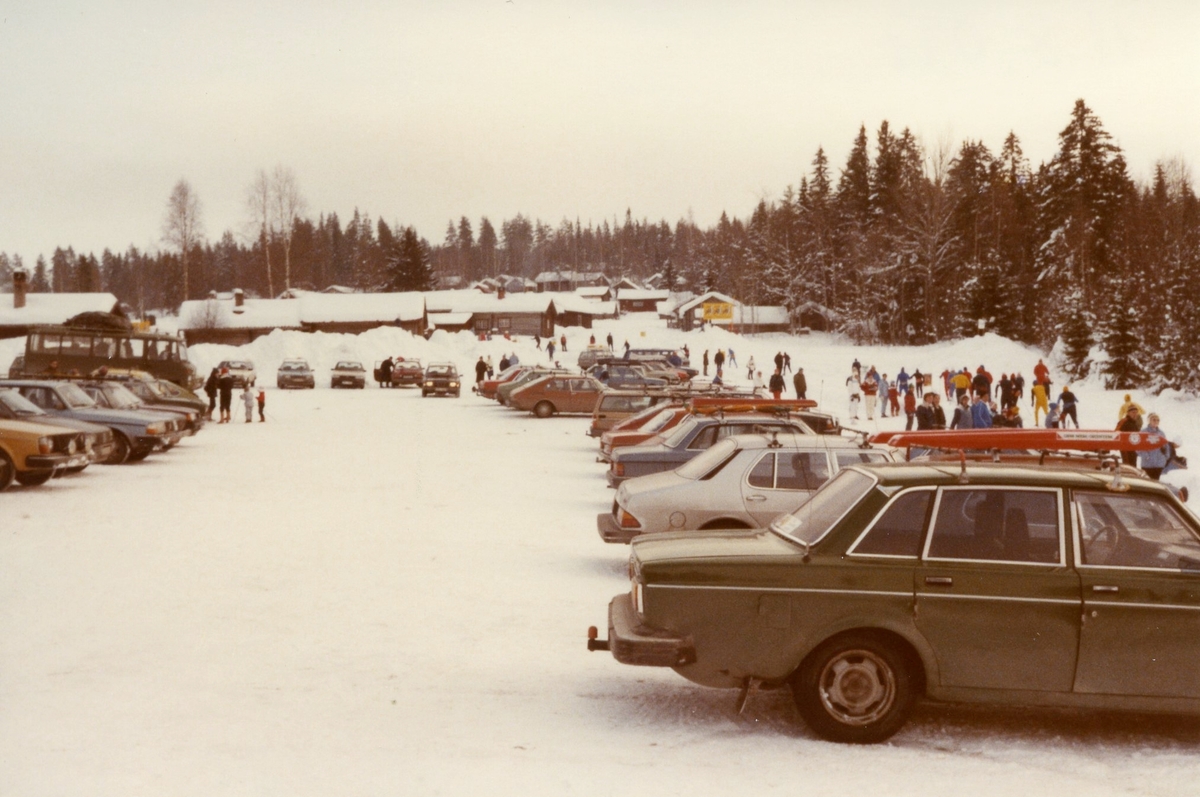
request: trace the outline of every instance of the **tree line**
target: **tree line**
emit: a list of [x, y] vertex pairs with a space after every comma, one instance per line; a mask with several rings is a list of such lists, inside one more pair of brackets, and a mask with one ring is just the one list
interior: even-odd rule
[[[926, 148], [907, 128], [898, 132], [884, 120], [871, 138], [864, 124], [840, 169], [818, 148], [808, 172], [776, 201], [761, 201], [745, 219], [723, 216], [707, 229], [687, 217], [674, 223], [635, 218], [631, 212], [598, 222], [564, 219], [556, 226], [519, 214], [494, 226], [488, 218], [450, 220], [440, 244], [431, 245], [414, 230], [358, 212], [344, 224], [334, 212], [310, 219], [292, 173], [282, 167], [259, 174], [247, 191], [247, 230], [241, 237], [228, 230], [215, 242], [204, 241], [198, 205], [184, 180], [172, 192], [163, 226], [164, 251], [84, 254], [61, 248], [31, 268], [33, 290], [109, 290], [138, 310], [175, 307], [183, 300], [237, 287], [268, 297], [287, 287], [318, 289], [337, 284], [361, 290], [426, 290], [438, 277], [457, 275], [467, 281], [502, 274], [531, 277], [546, 270], [596, 271], [645, 279], [673, 289], [722, 290], [750, 304], [778, 304], [864, 343], [918, 343], [989, 332], [1048, 348], [1061, 341], [1061, 357], [1072, 379], [1088, 374], [1092, 347], [1101, 343], [1107, 359], [1100, 367], [1111, 386], [1200, 389], [1200, 303], [1189, 277], [1200, 263], [1200, 211], [1188, 166], [1178, 159], [1158, 163], [1151, 183], [1139, 186], [1129, 175], [1123, 154], [1092, 110], [1079, 99], [1058, 138], [1057, 153], [1034, 169], [1011, 132], [996, 152], [978, 140]], [[18, 258], [0, 255], [0, 274], [22, 265]]]

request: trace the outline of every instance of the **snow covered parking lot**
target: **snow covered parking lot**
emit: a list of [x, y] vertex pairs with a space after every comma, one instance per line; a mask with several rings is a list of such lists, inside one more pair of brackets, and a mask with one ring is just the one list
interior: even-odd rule
[[620, 666], [609, 655], [585, 651], [586, 626], [603, 623], [608, 599], [626, 588], [625, 548], [600, 542], [593, 521], [612, 501], [583, 418], [538, 420], [475, 398], [425, 400], [412, 390], [269, 392], [268, 423], [217, 425], [140, 465], [89, 468], [82, 476], [0, 495], [0, 795], [713, 794], [1193, 794], [1200, 779], [1200, 720], [1059, 712], [924, 707], [890, 744], [862, 749], [817, 741], [796, 718], [786, 692], [759, 694], [740, 718], [733, 713], [734, 694], [691, 685], [670, 671]]

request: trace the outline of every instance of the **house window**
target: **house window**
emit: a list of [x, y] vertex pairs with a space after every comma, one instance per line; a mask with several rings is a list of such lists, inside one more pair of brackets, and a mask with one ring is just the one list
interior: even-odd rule
[[497, 328], [502, 332], [508, 332], [511, 328], [511, 317], [502, 316], [497, 319]]

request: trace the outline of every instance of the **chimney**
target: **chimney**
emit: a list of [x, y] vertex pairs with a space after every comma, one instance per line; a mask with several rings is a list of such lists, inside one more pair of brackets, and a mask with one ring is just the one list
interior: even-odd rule
[[238, 288], [233, 291], [234, 303], [233, 313], [240, 313], [244, 312], [244, 293], [242, 289]]
[[503, 300], [506, 294], [506, 290], [503, 284], [500, 284], [497, 291], [498, 300]]
[[17, 270], [12, 273], [14, 309], [19, 309], [25, 307], [26, 303], [27, 284], [28, 274], [23, 270]]

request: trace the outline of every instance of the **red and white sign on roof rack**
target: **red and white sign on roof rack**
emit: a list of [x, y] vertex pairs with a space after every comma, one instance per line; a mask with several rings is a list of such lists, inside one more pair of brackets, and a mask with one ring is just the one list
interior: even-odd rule
[[1100, 430], [1021, 429], [974, 429], [970, 430], [935, 430], [880, 432], [869, 437], [871, 442], [896, 447], [918, 447], [955, 450], [984, 450], [1087, 451], [1091, 452], [1136, 451], [1149, 451], [1164, 446], [1167, 441], [1162, 434]]

